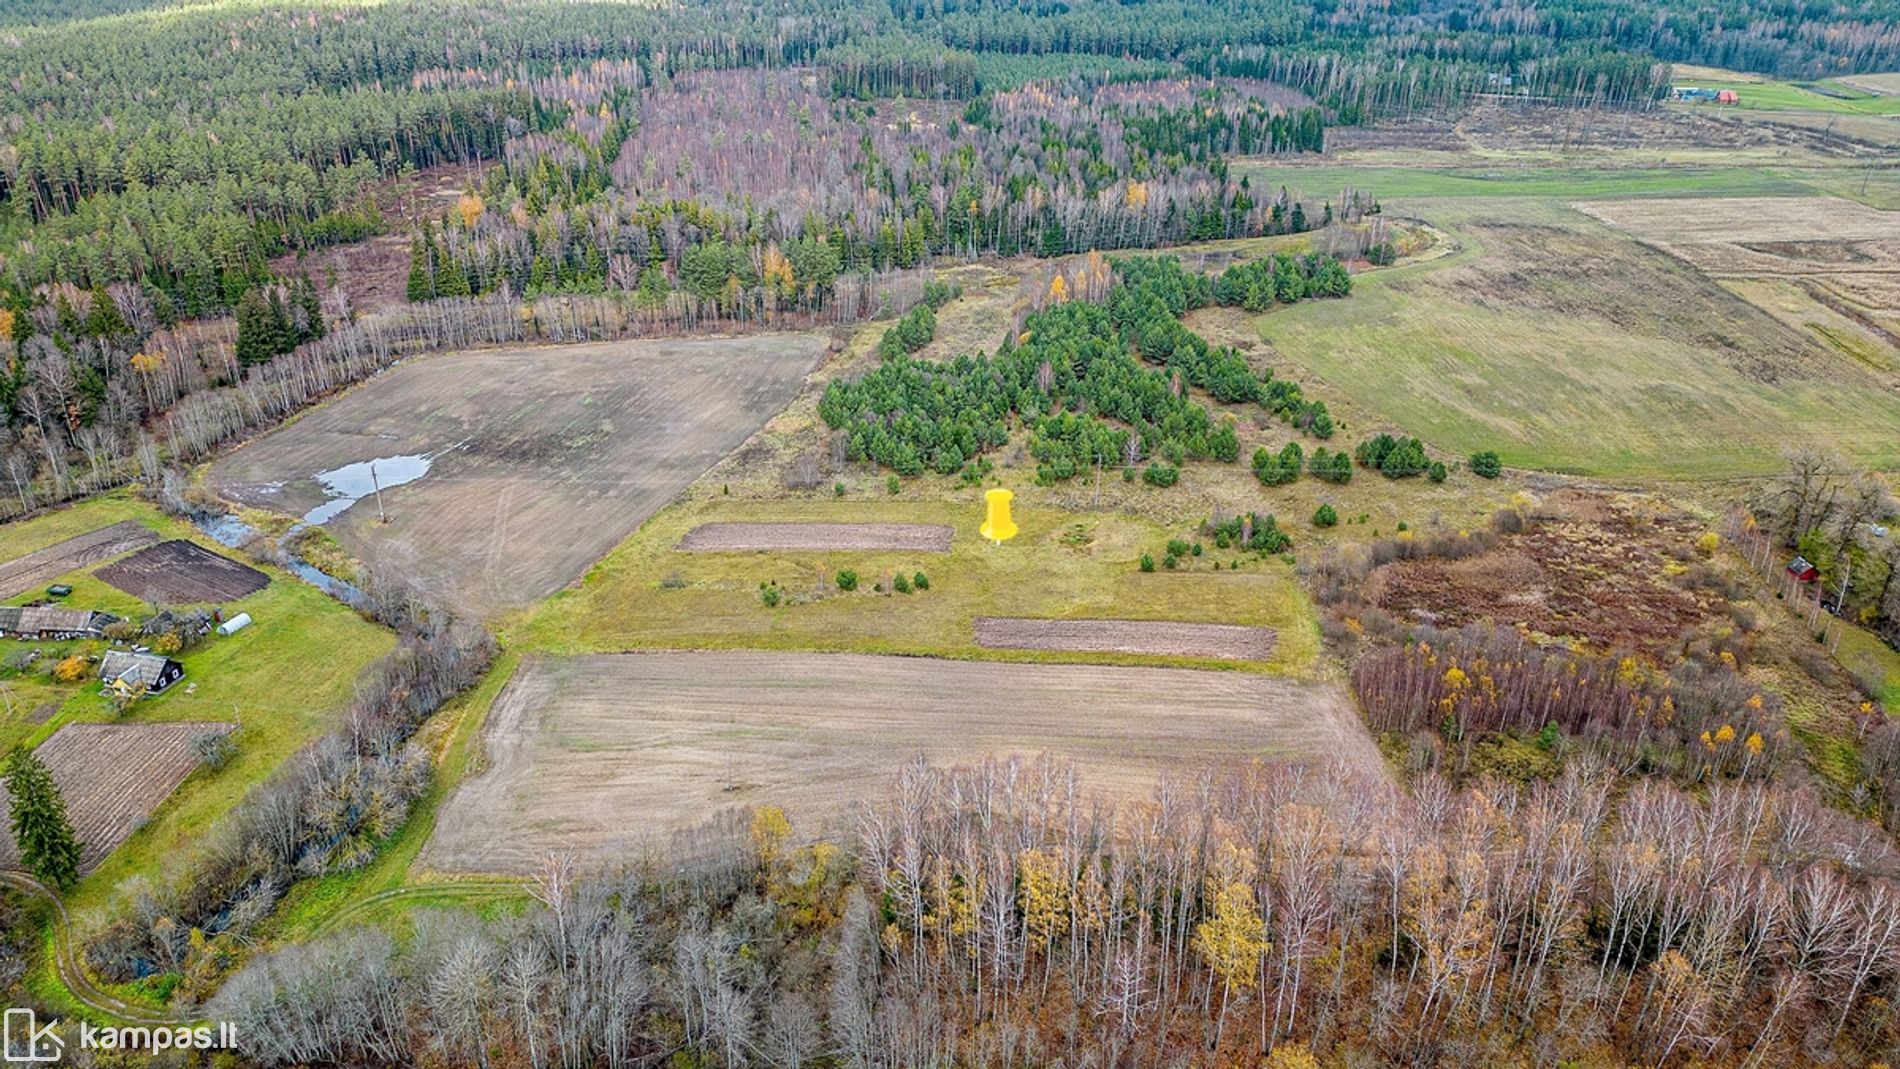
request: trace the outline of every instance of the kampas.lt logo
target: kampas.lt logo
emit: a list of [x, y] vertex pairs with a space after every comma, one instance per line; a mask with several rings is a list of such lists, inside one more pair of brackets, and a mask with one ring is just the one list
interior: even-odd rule
[[9, 1008], [4, 1013], [4, 1060], [12, 1064], [44, 1064], [58, 1061], [64, 1053], [64, 1042], [54, 1029], [54, 1024], [40, 1025], [32, 1008]]
[[[235, 1049], [238, 1045], [237, 1026], [233, 1023], [162, 1026], [96, 1026], [81, 1019], [72, 1035], [78, 1050], [128, 1051], [155, 1054], [165, 1051]], [[10, 1008], [5, 1011], [3, 1061], [7, 1064], [48, 1064], [61, 1061], [68, 1041], [54, 1030], [58, 1022], [41, 1026], [32, 1008]]]

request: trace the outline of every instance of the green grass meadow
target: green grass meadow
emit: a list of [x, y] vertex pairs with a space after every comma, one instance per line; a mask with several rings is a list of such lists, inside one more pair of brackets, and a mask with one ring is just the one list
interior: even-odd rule
[[[1747, 336], [1761, 328], [1760, 313], [1741, 299], [1711, 286], [1697, 273], [1551, 200], [1449, 199], [1407, 202], [1404, 210], [1444, 228], [1461, 247], [1454, 256], [1357, 276], [1349, 299], [1281, 307], [1255, 320], [1260, 335], [1291, 368], [1350, 398], [1354, 412], [1455, 456], [1495, 448], [1508, 465], [1596, 476], [1682, 481], [1763, 474], [1779, 467], [1781, 451], [1793, 440], [1822, 441], [1874, 467], [1900, 468], [1900, 398], [1843, 356], [1837, 375], [1822, 368], [1765, 379], [1737, 371], [1697, 336], [1686, 336], [1664, 317], [1673, 301], [1693, 302], [1696, 332]], [[1612, 287], [1609, 292], [1569, 292], [1565, 277], [1482, 290], [1465, 283], [1509, 277], [1507, 268], [1535, 273], [1546, 264], [1502, 261], [1478, 233], [1499, 223], [1582, 244], [1597, 274], [1588, 285]], [[1466, 266], [1486, 268], [1482, 276], [1459, 270]]]
[[[1280, 635], [1272, 658], [1263, 665], [1236, 666], [1302, 677], [1315, 671], [1320, 636], [1310, 604], [1285, 561], [1206, 547], [1208, 556], [1185, 570], [1142, 573], [1137, 566], [1143, 552], [1161, 558], [1167, 540], [1188, 536], [1188, 529], [1122, 513], [1092, 514], [1051, 506], [1052, 491], [1018, 483], [1015, 513], [1022, 532], [1013, 540], [996, 546], [976, 534], [984, 510], [980, 490], [961, 490], [923, 500], [876, 495], [804, 502], [744, 502], [713, 497], [676, 505], [658, 515], [598, 564], [577, 588], [563, 591], [507, 628], [506, 637], [517, 648], [564, 654], [642, 649], [762, 649], [871, 652], [1000, 659], [1206, 664], [1210, 662], [1150, 657], [1115, 658], [981, 649], [972, 640], [975, 616], [1100, 617], [1221, 622], [1275, 627]], [[674, 548], [684, 533], [702, 522], [767, 521], [943, 523], [955, 528], [951, 552], [679, 552]], [[891, 574], [925, 572], [931, 588], [907, 594], [871, 589]], [[786, 591], [776, 608], [764, 606], [758, 586], [770, 580]], [[839, 569], [855, 570], [861, 583], [851, 594], [834, 589]], [[1239, 571], [1211, 570], [1216, 558], [1244, 561]]]
[[1708, 102], [1696, 102], [1681, 106], [1768, 111], [1784, 111], [1793, 110], [1888, 116], [1900, 114], [1900, 95], [1870, 93], [1834, 79], [1808, 83], [1758, 80], [1707, 80], [1696, 78], [1679, 78], [1678, 83], [1716, 91], [1733, 90], [1739, 97], [1738, 103], [1725, 105]]

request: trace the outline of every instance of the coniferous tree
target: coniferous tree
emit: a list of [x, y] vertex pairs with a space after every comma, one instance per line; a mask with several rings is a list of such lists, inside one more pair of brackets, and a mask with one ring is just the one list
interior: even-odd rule
[[87, 319], [87, 334], [103, 339], [115, 339], [132, 333], [132, 329], [115, 302], [102, 286], [95, 286], [91, 294], [91, 305]]
[[471, 295], [472, 290], [466, 273], [457, 261], [444, 257], [441, 261], [443, 265], [438, 274], [436, 290], [436, 295], [442, 297], [466, 297]]
[[412, 243], [411, 256], [411, 266], [407, 282], [406, 297], [411, 302], [425, 301], [435, 296], [435, 288], [428, 247], [419, 235]]
[[68, 818], [64, 800], [44, 763], [29, 748], [17, 747], [6, 762], [11, 826], [23, 865], [38, 878], [57, 888], [64, 889], [76, 882], [81, 849]]
[[274, 356], [274, 333], [270, 320], [270, 310], [260, 289], [252, 288], [244, 293], [236, 307], [236, 329], [235, 352], [240, 364], [251, 365], [267, 362]]
[[283, 298], [282, 290], [275, 286], [269, 286], [264, 288], [267, 294], [266, 303], [268, 311], [267, 330], [267, 359], [289, 351], [295, 346], [296, 338], [289, 311]]
[[297, 338], [297, 344], [322, 338], [326, 332], [321, 301], [316, 289], [306, 272], [299, 279], [293, 295], [302, 321]]

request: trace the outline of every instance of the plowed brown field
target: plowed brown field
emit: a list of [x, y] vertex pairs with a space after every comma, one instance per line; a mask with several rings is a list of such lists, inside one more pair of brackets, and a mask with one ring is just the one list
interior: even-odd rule
[[128, 520], [79, 535], [0, 564], [0, 598], [12, 598], [66, 573], [128, 551], [151, 545], [159, 539], [154, 531], [134, 521]]
[[721, 808], [759, 804], [782, 805], [796, 822], [815, 830], [849, 815], [856, 803], [876, 797], [906, 760], [919, 754], [941, 764], [967, 763], [989, 756], [1053, 754], [1073, 759], [1089, 788], [1122, 798], [1145, 796], [1162, 777], [1255, 759], [1319, 761], [1336, 757], [1376, 776], [1381, 760], [1348, 699], [1337, 688], [1243, 673], [1178, 669], [976, 662], [874, 655], [735, 652], [612, 654], [528, 660], [496, 701], [485, 726], [486, 766], [461, 783], [443, 807], [421, 863], [439, 870], [524, 871], [552, 852], [569, 851], [601, 861], [702, 821]]
[[823, 353], [826, 339], [813, 333], [720, 339], [675, 339], [467, 352], [423, 358], [399, 365], [214, 464], [209, 480], [225, 497], [301, 517], [329, 498], [315, 476], [349, 465], [400, 457], [431, 457], [429, 471], [413, 482], [381, 490], [387, 522], [380, 521], [375, 500], [361, 499], [326, 524], [345, 548], [375, 569], [389, 569], [463, 611], [486, 616], [538, 600], [570, 582], [785, 406]]
[[[63, 727], [36, 750], [62, 792], [77, 839], [82, 843], [81, 873], [91, 870], [145, 821], [199, 763], [194, 741], [205, 734], [230, 732], [232, 724], [210, 722], [173, 722], [144, 724], [75, 723]], [[0, 826], [0, 867], [17, 867], [20, 861], [10, 828]]]

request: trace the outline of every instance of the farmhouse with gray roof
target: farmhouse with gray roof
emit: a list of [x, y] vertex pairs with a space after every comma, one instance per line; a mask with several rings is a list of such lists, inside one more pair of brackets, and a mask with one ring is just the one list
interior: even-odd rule
[[107, 688], [125, 697], [161, 693], [183, 677], [183, 666], [177, 661], [154, 654], [113, 650], [106, 653], [101, 660], [100, 677]]

